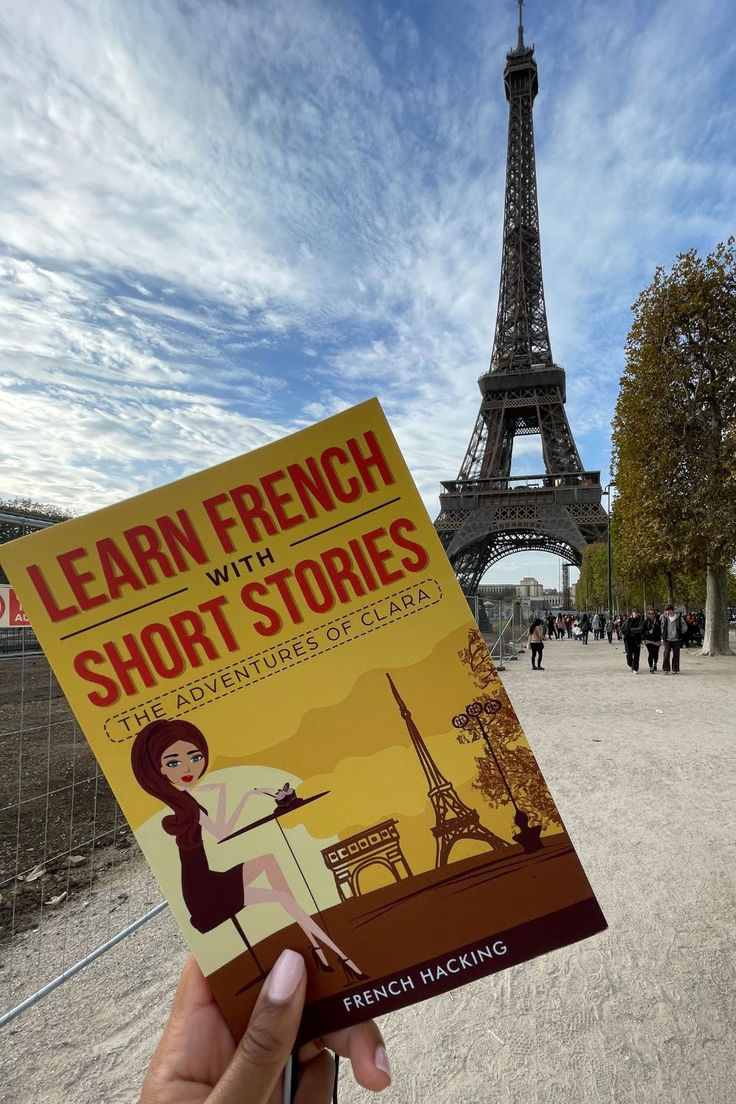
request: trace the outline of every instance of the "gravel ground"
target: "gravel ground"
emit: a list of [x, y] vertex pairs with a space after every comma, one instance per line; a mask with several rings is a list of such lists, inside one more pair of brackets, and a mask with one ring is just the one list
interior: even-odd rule
[[[734, 956], [734, 740], [736, 732], [736, 657], [705, 659], [685, 651], [680, 677], [629, 673], [620, 644], [548, 641], [542, 672], [532, 672], [526, 654], [507, 664], [503, 677], [609, 923], [608, 932], [386, 1018], [381, 1022], [396, 1077], [385, 1101], [451, 1104], [582, 1104], [644, 1102], [731, 1104], [736, 1060], [736, 960]], [[0, 1099], [17, 1104], [135, 1102], [145, 1067], [165, 1018], [185, 947], [166, 911], [8, 1025], [0, 1038]], [[85, 911], [116, 909], [114, 870], [84, 903]], [[43, 928], [44, 940], [55, 942], [54, 923], [68, 932], [84, 919], [70, 908]], [[15, 967], [42, 954], [33, 933], [24, 934], [15, 949]], [[339, 1093], [343, 1104], [373, 1100], [345, 1072]], [[145, 903], [124, 902], [133, 916]]]

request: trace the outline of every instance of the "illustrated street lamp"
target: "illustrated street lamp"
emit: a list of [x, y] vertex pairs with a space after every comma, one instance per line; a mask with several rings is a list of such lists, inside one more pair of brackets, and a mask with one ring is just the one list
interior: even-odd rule
[[494, 716], [502, 709], [501, 701], [494, 700], [474, 701], [466, 706], [465, 712], [460, 713], [452, 718], [453, 727], [463, 730], [473, 721], [477, 724], [483, 739], [498, 771], [509, 799], [515, 810], [514, 820], [518, 830], [513, 837], [523, 848], [525, 852], [529, 853], [539, 850], [543, 845], [540, 839], [541, 826], [529, 827], [529, 817], [517, 804], [482, 718], [483, 714]]

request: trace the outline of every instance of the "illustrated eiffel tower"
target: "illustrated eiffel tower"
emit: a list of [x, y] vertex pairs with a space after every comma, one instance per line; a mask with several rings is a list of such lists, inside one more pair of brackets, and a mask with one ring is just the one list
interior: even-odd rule
[[492, 850], [510, 847], [510, 843], [497, 836], [480, 823], [478, 812], [468, 806], [461, 800], [452, 784], [443, 776], [433, 759], [390, 675], [386, 674], [393, 694], [408, 730], [421, 765], [427, 778], [429, 789], [428, 795], [435, 813], [435, 825], [432, 830], [436, 845], [435, 868], [440, 867], [447, 864], [452, 847], [461, 839], [469, 839], [486, 843]]
[[[565, 412], [566, 385], [564, 369], [552, 361], [543, 290], [532, 111], [539, 84], [533, 46], [524, 44], [522, 18], [523, 0], [519, 0], [518, 46], [507, 54], [504, 78], [509, 118], [502, 261], [496, 326], [490, 368], [478, 381], [482, 397], [477, 421], [457, 479], [441, 482], [440, 513], [434, 524], [464, 592], [474, 595], [486, 570], [501, 558], [520, 551], [543, 551], [559, 555], [565, 562], [580, 566], [584, 546], [606, 538], [607, 516], [601, 505], [600, 471], [584, 471]], [[537, 475], [510, 477], [514, 437], [540, 434], [545, 472]]]

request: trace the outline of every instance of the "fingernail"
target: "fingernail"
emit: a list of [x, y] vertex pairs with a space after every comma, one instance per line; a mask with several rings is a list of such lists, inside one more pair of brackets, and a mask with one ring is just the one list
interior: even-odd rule
[[387, 1053], [385, 1047], [379, 1046], [376, 1050], [374, 1056], [374, 1062], [377, 1068], [386, 1074], [391, 1081], [391, 1069]]
[[292, 998], [305, 972], [305, 966], [303, 958], [298, 953], [286, 948], [280, 955], [270, 973], [267, 984], [267, 994], [270, 999], [277, 1002], [286, 1002]]

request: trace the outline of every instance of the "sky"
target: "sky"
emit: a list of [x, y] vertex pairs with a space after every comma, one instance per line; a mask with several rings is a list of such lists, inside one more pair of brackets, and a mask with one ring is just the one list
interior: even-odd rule
[[[255, 448], [375, 394], [380, 399], [432, 517], [437, 515], [440, 480], [456, 478], [479, 409], [478, 379], [490, 362], [499, 282], [508, 109], [501, 80], [507, 51], [516, 45], [518, 10], [515, 0], [147, 0], [0, 0], [0, 176], [0, 498], [26, 497], [81, 512], [95, 509]], [[705, 254], [733, 232], [736, 203], [736, 46], [729, 4], [707, 0], [526, 0], [525, 41], [534, 45], [540, 83], [534, 114], [544, 288], [553, 357], [566, 369], [568, 418], [584, 465], [609, 482], [610, 434], [632, 305], [655, 271], [693, 247]], [[549, 554], [510, 556], [493, 567], [485, 582], [515, 582], [529, 574], [550, 587], [558, 585], [561, 561]], [[514, 474], [541, 471], [538, 437], [516, 439]]]

